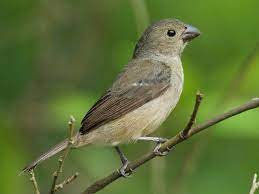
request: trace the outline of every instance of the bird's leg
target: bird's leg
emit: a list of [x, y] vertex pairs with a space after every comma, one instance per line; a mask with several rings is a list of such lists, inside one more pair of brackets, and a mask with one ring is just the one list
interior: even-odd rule
[[159, 149], [160, 149], [162, 144], [168, 140], [168, 139], [160, 137], [139, 137], [138, 140], [148, 141], [152, 141], [156, 143], [156, 145], [154, 149], [153, 150], [154, 154], [158, 156], [163, 156], [167, 155], [170, 150], [170, 148], [167, 148], [168, 151], [161, 152]]
[[130, 176], [132, 172], [131, 168], [129, 173], [128, 171], [128, 173], [124, 171], [127, 169], [129, 162], [129, 161], [123, 153], [118, 146], [115, 146], [115, 148], [117, 152], [119, 155], [120, 159], [122, 163], [122, 167], [118, 170], [121, 175], [126, 178]]
[[167, 141], [168, 139], [161, 137], [140, 137], [136, 140], [149, 141], [151, 141], [157, 143], [163, 143]]

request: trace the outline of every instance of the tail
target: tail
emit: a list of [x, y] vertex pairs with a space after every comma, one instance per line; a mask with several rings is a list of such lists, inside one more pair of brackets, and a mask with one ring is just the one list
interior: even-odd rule
[[21, 171], [20, 175], [25, 172], [29, 172], [31, 169], [35, 168], [38, 164], [47, 159], [60, 152], [66, 148], [68, 143], [68, 140], [64, 140], [64, 141], [58, 144], [53, 147], [48, 151], [45, 153], [41, 155], [34, 161], [28, 165]]

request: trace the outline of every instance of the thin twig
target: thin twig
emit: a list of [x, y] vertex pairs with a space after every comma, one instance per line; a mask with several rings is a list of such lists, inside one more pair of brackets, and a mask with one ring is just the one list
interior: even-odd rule
[[62, 164], [64, 160], [63, 161], [63, 156], [61, 156], [58, 161], [59, 163], [59, 165], [57, 171], [56, 170], [53, 174], [53, 180], [50, 192], [50, 194], [53, 194], [55, 192], [55, 188], [57, 180], [59, 175], [62, 171]]
[[69, 184], [70, 183], [76, 179], [78, 177], [79, 173], [77, 171], [75, 174], [65, 180], [61, 183], [56, 185], [55, 188], [55, 192], [59, 190], [59, 189], [63, 189], [65, 185]]
[[39, 188], [37, 183], [33, 169], [30, 171], [31, 179], [30, 177], [30, 181], [34, 184], [33, 185], [35, 191], [35, 194], [40, 194]]
[[[259, 98], [254, 98], [246, 103], [235, 108], [229, 111], [215, 117], [202, 124], [199, 125], [191, 128], [185, 139], [181, 138], [181, 132], [176, 135], [163, 144], [162, 145], [159, 151], [163, 152], [165, 151], [169, 151], [176, 145], [188, 139], [195, 134], [200, 132], [209, 127], [229, 118], [251, 109], [255, 109], [255, 108], [259, 107]], [[121, 174], [116, 170], [109, 175], [99, 180], [98, 180], [87, 188], [83, 193], [84, 194], [92, 194], [97, 192], [101, 190], [108, 185], [115, 181], [121, 177]], [[125, 172], [129, 172], [136, 169], [150, 160], [156, 157], [155, 153], [153, 152], [149, 152], [144, 155], [138, 159], [130, 163]]]
[[257, 181], [257, 174], [255, 173], [254, 175], [252, 184], [249, 194], [254, 194], [259, 187], [259, 181]]
[[192, 114], [189, 121], [184, 129], [183, 131], [182, 129], [181, 136], [183, 139], [186, 138], [186, 137], [188, 134], [193, 125], [195, 124], [197, 115], [199, 108], [200, 105], [203, 98], [203, 95], [199, 92], [201, 91], [197, 91], [196, 95], [195, 104]]
[[72, 136], [73, 138], [74, 126], [75, 120], [73, 116], [70, 116], [70, 119], [68, 123], [69, 127], [69, 134], [68, 143], [63, 155], [60, 156], [59, 161], [59, 165], [57, 171], [56, 170], [53, 174], [53, 180], [50, 192], [50, 194], [53, 194], [55, 192], [55, 188], [56, 186], [57, 180], [59, 176], [62, 172], [63, 170], [64, 162], [68, 154], [73, 143]]

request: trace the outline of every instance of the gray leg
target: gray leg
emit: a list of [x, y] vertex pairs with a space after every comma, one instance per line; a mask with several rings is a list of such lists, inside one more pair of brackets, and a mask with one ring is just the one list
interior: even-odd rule
[[118, 146], [115, 146], [115, 148], [117, 152], [119, 155], [120, 159], [122, 163], [122, 167], [119, 169], [119, 173], [124, 177], [126, 178], [130, 176], [131, 173], [126, 173], [125, 170], [127, 169], [129, 162], [125, 155], [123, 153]]
[[[155, 155], [160, 156], [164, 156], [168, 154], [168, 151], [161, 152], [159, 149], [161, 148], [161, 144], [167, 141], [168, 139], [160, 137], [139, 137], [138, 140], [147, 141], [152, 141], [156, 143], [156, 145], [154, 149], [153, 148], [153, 153], [154, 151]], [[170, 150], [169, 148], [168, 150]]]
[[160, 137], [140, 137], [136, 140], [147, 141], [152, 141], [156, 143], [163, 143], [167, 141], [168, 139]]

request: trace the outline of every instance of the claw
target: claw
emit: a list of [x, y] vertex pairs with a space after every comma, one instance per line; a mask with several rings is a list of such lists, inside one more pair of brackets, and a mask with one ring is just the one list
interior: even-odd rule
[[166, 147], [166, 149], [169, 153], [172, 149], [172, 148]]
[[129, 172], [126, 172], [126, 170], [129, 164], [129, 161], [125, 161], [125, 162], [119, 170], [118, 168], [118, 172], [125, 178], [127, 178], [131, 177], [131, 175], [133, 171], [131, 168]]
[[153, 151], [156, 156], [166, 156], [169, 152], [171, 149], [167, 147], [167, 150], [162, 152], [158, 149], [160, 149], [162, 144], [160, 143], [158, 143], [154, 149]]

